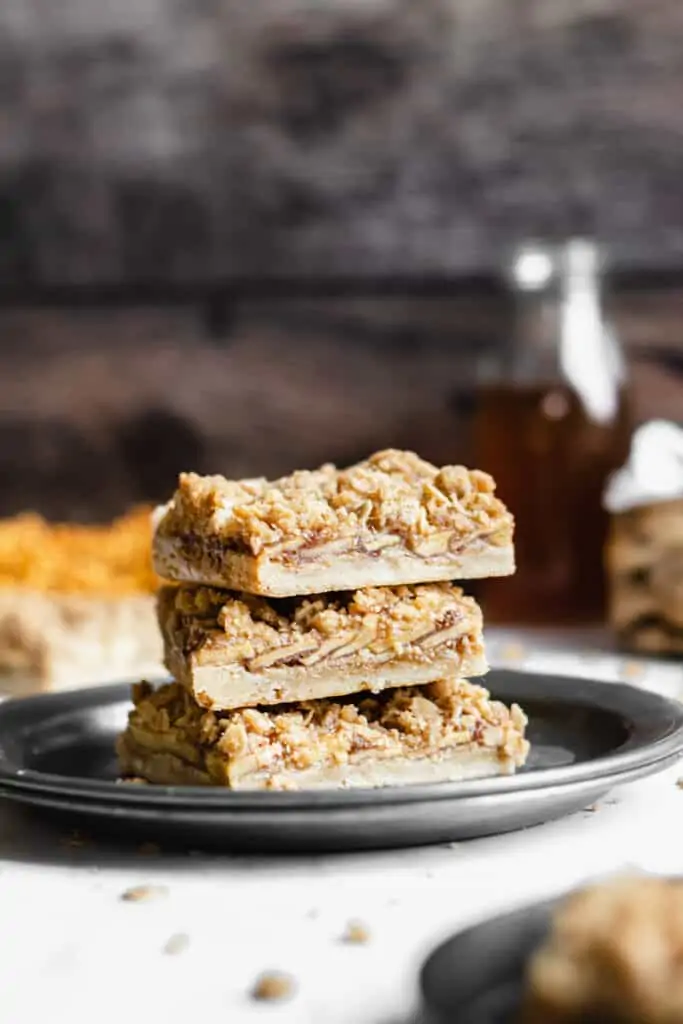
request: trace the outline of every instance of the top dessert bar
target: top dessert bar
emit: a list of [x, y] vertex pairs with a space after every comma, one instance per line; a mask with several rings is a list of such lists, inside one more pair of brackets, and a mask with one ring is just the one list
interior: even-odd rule
[[153, 549], [155, 570], [173, 582], [194, 582], [274, 597], [434, 581], [508, 575], [514, 572], [513, 517], [496, 495], [493, 479], [485, 473], [458, 466], [435, 467], [411, 452], [384, 450], [343, 471], [329, 464], [313, 471], [298, 471], [273, 483], [261, 478], [231, 482], [219, 476], [203, 477], [190, 473], [182, 474], [174, 498], [157, 512]]

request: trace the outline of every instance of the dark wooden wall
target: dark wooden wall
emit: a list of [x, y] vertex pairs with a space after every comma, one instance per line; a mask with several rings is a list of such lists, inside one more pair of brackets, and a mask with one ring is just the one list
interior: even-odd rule
[[73, 282], [203, 281], [227, 275], [454, 272], [498, 263], [505, 247], [532, 233], [555, 237], [580, 232], [598, 235], [620, 263], [680, 264], [683, 259], [683, 107], [683, 6], [679, 0], [275, 0], [116, 0], [3, 0], [0, 9], [0, 279], [3, 288]]
[[[171, 490], [177, 470], [190, 468], [233, 475], [278, 474], [331, 459], [346, 464], [385, 444], [412, 447], [437, 462], [469, 460], [469, 426], [476, 396], [476, 378], [509, 325], [504, 308], [489, 300], [462, 298], [450, 301], [370, 301], [246, 304], [238, 311], [231, 328], [209, 335], [199, 307], [135, 310], [0, 310], [0, 515], [35, 507], [54, 517], [103, 518], [122, 510], [132, 501], [161, 499]], [[615, 302], [614, 316], [629, 356], [637, 418], [664, 416], [683, 420], [683, 291], [664, 295], [633, 295]]]
[[[503, 306], [475, 297], [429, 302], [353, 300], [241, 304], [234, 317], [183, 298], [225, 281], [291, 278], [426, 279], [498, 268], [511, 246], [533, 235], [556, 239], [583, 232], [604, 241], [613, 266], [683, 268], [683, 6], [679, 0], [152, 0], [3, 0], [0, 4], [0, 298], [25, 296], [24, 308], [0, 307], [0, 514], [36, 506], [52, 516], [105, 517], [138, 499], [162, 497], [179, 468], [274, 474], [331, 458], [345, 463], [382, 444], [411, 445], [437, 461], [468, 458], [473, 389], [483, 357], [510, 328]], [[683, 292], [620, 299], [615, 312], [631, 363], [638, 416], [683, 417], [680, 377], [672, 366], [649, 361], [643, 346], [680, 354]], [[153, 286], [175, 305], [39, 308], [47, 290], [112, 288], [127, 299]]]

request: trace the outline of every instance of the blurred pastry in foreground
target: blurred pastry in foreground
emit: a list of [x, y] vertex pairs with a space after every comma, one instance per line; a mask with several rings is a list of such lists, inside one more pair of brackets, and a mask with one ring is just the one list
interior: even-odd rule
[[0, 521], [0, 688], [16, 693], [38, 689], [67, 688], [84, 684], [165, 675], [153, 593], [159, 583], [151, 565], [150, 509], [140, 508], [104, 527], [48, 523], [35, 513]]
[[487, 669], [483, 643], [481, 611], [475, 601], [449, 582], [390, 588], [374, 588], [317, 597], [273, 599], [216, 590], [201, 586], [162, 587], [158, 597], [159, 624], [165, 641], [165, 664], [172, 676], [187, 687], [204, 708], [223, 709], [342, 696], [363, 689], [378, 692], [388, 687], [421, 684], [446, 676], [481, 676]]
[[217, 785], [237, 789], [297, 789], [367, 787], [445, 781], [512, 773], [525, 762], [529, 746], [525, 738], [526, 718], [520, 708], [492, 701], [484, 688], [454, 679], [436, 681], [424, 687], [391, 689], [378, 696], [362, 696], [216, 713], [199, 707], [185, 688], [176, 682], [155, 689], [144, 683], [135, 687], [127, 729], [117, 743], [121, 775], [164, 785]]
[[683, 431], [671, 424], [656, 421], [643, 426], [635, 433], [629, 463], [611, 478], [605, 496], [605, 505], [612, 514], [605, 559], [608, 577], [610, 622], [623, 646], [632, 650], [656, 653], [683, 653]]
[[671, 1024], [683, 1021], [683, 977], [680, 966], [683, 961], [683, 882], [653, 877], [633, 877], [596, 885], [571, 895], [564, 903], [554, 917], [549, 938], [533, 957], [528, 968], [523, 1024], [577, 1024], [594, 1020], [603, 1024]]
[[262, 478], [232, 482], [218, 476], [204, 477], [191, 473], [182, 474], [173, 499], [158, 512], [153, 547], [155, 568], [160, 575], [173, 582], [190, 582], [275, 597], [445, 580], [508, 575], [514, 571], [513, 517], [495, 494], [495, 483], [487, 474], [459, 466], [437, 468], [411, 452], [385, 450], [343, 471], [329, 464], [313, 471], [298, 471], [273, 483]]

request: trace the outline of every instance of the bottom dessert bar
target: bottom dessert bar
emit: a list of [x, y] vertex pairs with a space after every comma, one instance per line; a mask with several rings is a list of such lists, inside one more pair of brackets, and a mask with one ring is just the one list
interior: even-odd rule
[[530, 747], [524, 736], [527, 718], [519, 707], [491, 700], [486, 689], [464, 681], [449, 679], [418, 687], [395, 689], [374, 697], [362, 696], [216, 713], [199, 707], [180, 683], [167, 684], [156, 690], [146, 683], [135, 685], [128, 725], [117, 744], [122, 776], [164, 785], [218, 785], [236, 789], [292, 789], [370, 787], [444, 781], [512, 773], [525, 762]]

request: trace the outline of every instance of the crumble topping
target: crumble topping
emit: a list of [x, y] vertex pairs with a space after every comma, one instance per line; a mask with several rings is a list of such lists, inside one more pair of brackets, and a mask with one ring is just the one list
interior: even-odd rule
[[152, 568], [150, 510], [141, 507], [107, 525], [52, 524], [33, 512], [0, 521], [0, 587], [19, 587], [42, 592], [77, 593], [94, 593], [114, 596], [135, 593], [153, 593], [159, 582]]
[[527, 975], [527, 1021], [569, 1021], [591, 1019], [657, 1023], [683, 1019], [683, 986], [679, 967], [683, 959], [683, 885], [679, 880], [651, 877], [635, 877], [595, 885], [569, 897], [555, 915], [550, 936], [531, 961]]
[[529, 746], [523, 738], [527, 720], [520, 707], [491, 700], [488, 690], [461, 680], [443, 679], [421, 687], [394, 689], [375, 696], [327, 699], [267, 708], [248, 708], [218, 713], [202, 709], [179, 683], [167, 684], [156, 690], [144, 682], [133, 687], [134, 710], [130, 713], [127, 735], [142, 748], [171, 752], [192, 765], [202, 768], [217, 782], [224, 785], [247, 774], [266, 775], [272, 788], [282, 788], [279, 771], [300, 771], [318, 765], [342, 765], [367, 755], [373, 758], [430, 756], [462, 744], [475, 744], [498, 750], [500, 757], [522, 765]]
[[227, 596], [225, 591], [199, 586], [164, 587], [159, 596], [159, 623], [176, 647], [186, 654], [203, 648], [208, 655], [213, 646], [220, 650], [221, 663], [240, 663], [255, 671], [281, 664], [314, 665], [325, 659], [343, 659], [355, 654], [373, 662], [404, 657], [428, 656], [433, 648], [462, 641], [466, 634], [481, 644], [482, 614], [475, 601], [449, 582], [406, 586], [361, 589], [351, 593], [289, 599], [268, 599], [246, 594]]
[[229, 481], [219, 476], [203, 477], [193, 473], [181, 474], [176, 493], [157, 524], [158, 537], [217, 537], [223, 545], [259, 555], [266, 547], [271, 554], [304, 556], [306, 548], [313, 545], [340, 543], [340, 551], [348, 550], [351, 540], [363, 535], [363, 549], [377, 551], [403, 541], [417, 554], [427, 557], [447, 553], [455, 538], [487, 535], [493, 544], [509, 544], [513, 518], [495, 494], [495, 483], [488, 474], [460, 466], [436, 467], [408, 451], [389, 450], [377, 452], [366, 460], [342, 471], [329, 464], [312, 471], [297, 471], [272, 483], [264, 479]]

